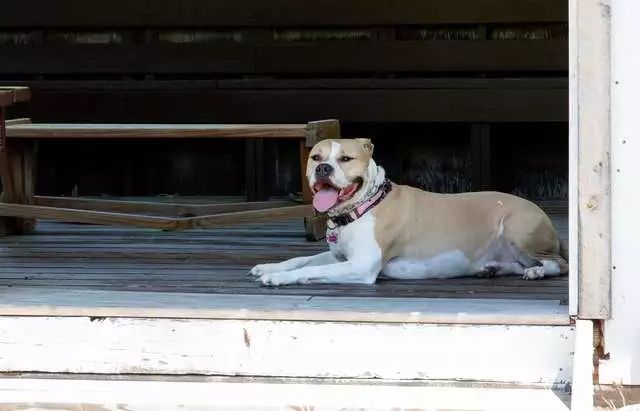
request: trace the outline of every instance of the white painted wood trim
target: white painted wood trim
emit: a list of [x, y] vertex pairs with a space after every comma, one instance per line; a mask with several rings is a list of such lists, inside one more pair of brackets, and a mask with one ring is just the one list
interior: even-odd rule
[[594, 406], [594, 390], [593, 377], [594, 373], [593, 360], [594, 351], [593, 342], [594, 329], [592, 320], [576, 320], [575, 348], [571, 401], [571, 410], [575, 411], [592, 410]]
[[86, 374], [169, 374], [325, 378], [357, 378], [361, 379], [486, 381], [525, 384], [560, 384], [571, 380], [575, 329], [571, 326], [460, 325], [348, 323], [293, 321], [213, 320], [111, 318], [102, 320], [83, 317], [0, 317], [0, 372], [30, 372]]
[[568, 307], [555, 300], [444, 299], [406, 298], [340, 297], [268, 295], [243, 295], [141, 292], [21, 288], [8, 288], [0, 291], [0, 316], [76, 316], [99, 317], [175, 318], [274, 320], [372, 322], [405, 323], [459, 324], [569, 325]]
[[[33, 408], [17, 408], [26, 411], [39, 409], [76, 410], [81, 408], [69, 405], [65, 409], [63, 404], [78, 403], [101, 405], [94, 408], [89, 406], [82, 409], [98, 409], [108, 411], [163, 411], [179, 409], [216, 410], [242, 409], [255, 410], [333, 410], [359, 409], [385, 411], [404, 409], [506, 410], [537, 411], [565, 411], [569, 409], [556, 392], [549, 390], [526, 388], [494, 388], [435, 386], [422, 385], [408, 386], [391, 382], [369, 385], [342, 383], [315, 383], [291, 381], [287, 383], [241, 382], [125, 381], [76, 379], [70, 380], [18, 378], [0, 380], [0, 405], [10, 403], [31, 403]], [[35, 408], [37, 403], [46, 404], [52, 408]]]
[[600, 360], [599, 375], [601, 384], [630, 385], [640, 385], [640, 274], [638, 268], [638, 256], [640, 252], [640, 156], [640, 127], [638, 101], [640, 94], [640, 50], [637, 43], [640, 38], [640, 2], [636, 0], [614, 0], [612, 12], [612, 168], [614, 172], [612, 179], [612, 262], [615, 267], [612, 280], [612, 318], [604, 324], [604, 348], [609, 358]]
[[578, 191], [577, 195], [578, 251], [578, 316], [584, 319], [606, 319], [610, 317], [611, 263], [611, 206], [610, 189], [611, 181], [610, 156], [610, 0], [571, 0], [575, 31], [574, 43], [576, 48], [573, 69], [576, 77], [572, 79], [577, 92], [577, 101], [574, 107], [572, 132], [577, 134], [577, 162]]
[[569, 108], [569, 214], [569, 273], [568, 277], [569, 283], [569, 314], [575, 317], [578, 313], [578, 297], [579, 287], [578, 283], [579, 261], [579, 232], [578, 209], [578, 187], [579, 183], [578, 172], [579, 145], [578, 134], [578, 85], [577, 81], [578, 75], [577, 69], [578, 51], [578, 21], [577, 4], [579, 0], [569, 0]]

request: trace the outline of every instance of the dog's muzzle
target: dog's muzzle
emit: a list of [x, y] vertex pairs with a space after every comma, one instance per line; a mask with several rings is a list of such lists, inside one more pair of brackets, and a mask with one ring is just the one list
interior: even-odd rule
[[315, 170], [315, 174], [316, 178], [325, 178], [330, 177], [334, 170], [331, 165], [326, 163], [322, 163], [317, 166]]

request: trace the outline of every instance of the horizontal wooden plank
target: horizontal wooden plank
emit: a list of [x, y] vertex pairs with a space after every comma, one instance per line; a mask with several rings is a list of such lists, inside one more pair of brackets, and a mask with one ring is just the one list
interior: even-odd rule
[[[409, 380], [475, 380], [531, 384], [559, 384], [570, 381], [574, 334], [572, 326], [475, 325], [471, 326], [443, 326], [439, 324], [373, 323], [248, 320], [50, 317], [0, 316], [0, 344], [3, 348], [0, 371], [108, 374], [184, 374], [242, 376], [350, 378]], [[478, 347], [482, 347], [482, 356], [478, 352]]]
[[7, 137], [16, 138], [36, 138], [40, 139], [55, 138], [127, 138], [136, 139], [181, 138], [294, 138], [301, 139], [306, 137], [306, 124], [113, 124], [103, 124], [75, 123], [71, 124], [53, 123], [45, 124], [39, 123], [7, 125]]
[[455, 381], [399, 381], [343, 379], [329, 383], [325, 378], [259, 378], [255, 377], [149, 376], [128, 375], [76, 376], [64, 374], [35, 375], [3, 378], [0, 388], [0, 396], [6, 402], [5, 411], [36, 410], [32, 404], [37, 404], [37, 411], [71, 411], [96, 409], [103, 411], [153, 411], [173, 409], [196, 409], [202, 411], [223, 411], [233, 409], [294, 410], [356, 409], [384, 411], [430, 409], [455, 409], [459, 411], [511, 409], [517, 403], [519, 411], [567, 411], [571, 396], [561, 384], [553, 389], [539, 385], [527, 386], [508, 384], [466, 381], [462, 383]]
[[193, 79], [173, 80], [56, 80], [6, 81], [5, 83], [20, 85], [27, 85], [38, 92], [67, 91], [135, 91], [143, 92], [164, 91], [197, 91], [221, 89], [276, 90], [287, 90], [344, 89], [348, 90], [393, 89], [516, 89], [524, 90], [531, 89], [561, 89], [568, 90], [568, 77], [535, 77], [489, 78], [448, 77], [428, 78], [415, 77], [401, 78], [372, 78], [368, 77], [352, 78], [322, 78], [253, 78], [206, 80]]
[[0, 203], [0, 216], [9, 216], [38, 219], [43, 218], [59, 221], [94, 224], [123, 225], [127, 226], [152, 228], [161, 229], [181, 229], [185, 227], [188, 219], [138, 215], [121, 213], [70, 209], [19, 204]]
[[119, 0], [86, 2], [81, 0], [58, 0], [54, 3], [47, 0], [24, 0], [6, 8], [0, 16], [0, 27], [22, 28], [27, 27], [147, 27], [260, 26], [323, 26], [423, 24], [437, 23], [548, 22], [567, 21], [568, 7], [566, 2], [551, 0], [521, 0], [516, 3], [509, 0], [451, 0], [444, 2], [412, 0], [386, 0], [373, 3], [366, 0], [320, 0], [307, 5], [294, 0], [274, 0], [267, 2], [256, 0], [239, 0], [232, 2], [217, 0], [187, 0], [179, 2], [168, 0], [155, 0], [152, 6], [145, 0]]
[[6, 125], [9, 126], [23, 124], [29, 124], [31, 123], [31, 119], [27, 118], [19, 118], [15, 119], [12, 119], [6, 120]]
[[266, 45], [256, 48], [256, 73], [323, 73], [327, 72], [344, 73], [381, 72], [422, 72], [427, 71], [450, 72], [479, 71], [566, 71], [568, 67], [568, 43], [564, 40], [531, 41], [527, 40], [498, 41], [390, 41], [375, 43], [351, 43], [286, 44]]
[[30, 89], [26, 87], [14, 86], [2, 86], [0, 89], [0, 107], [4, 107], [12, 105], [21, 102], [28, 101], [30, 98]]
[[302, 217], [312, 214], [313, 210], [312, 205], [298, 205], [267, 209], [229, 212], [212, 215], [206, 215], [194, 217], [178, 217], [174, 218], [110, 212], [51, 207], [31, 205], [0, 203], [0, 216], [8, 216], [39, 219], [47, 219], [66, 222], [97, 224], [120, 226], [142, 227], [169, 230], [179, 230], [195, 228], [210, 228], [223, 226], [231, 224], [237, 224], [283, 218]]
[[186, 122], [238, 123], [291, 122], [304, 122], [316, 118], [338, 118], [342, 122], [394, 122], [517, 121], [568, 121], [568, 92], [566, 88], [514, 88], [497, 89], [484, 88], [472, 89], [355, 89], [337, 90], [315, 89], [281, 90], [219, 90], [213, 89], [173, 91], [151, 90], [144, 92], [122, 90], [116, 93], [105, 90], [54, 90], [34, 90], [34, 100], [31, 107], [33, 117], [39, 121], [94, 121], [97, 115], [101, 121], [116, 122], [162, 122], [169, 118], [176, 118]]
[[230, 212], [285, 207], [297, 204], [293, 201], [279, 200], [246, 203], [248, 202], [220, 204], [194, 204], [159, 202], [141, 201], [128, 201], [86, 198], [66, 197], [34, 196], [34, 205], [64, 208], [85, 209], [99, 211], [130, 213], [139, 213], [156, 214], [168, 216], [192, 216]]
[[235, 212], [231, 212], [213, 215], [206, 215], [189, 218], [189, 226], [192, 228], [214, 228], [224, 226], [229, 224], [256, 223], [262, 221], [269, 221], [273, 219], [302, 218], [306, 216], [313, 215], [313, 207], [310, 205], [299, 205], [286, 207], [257, 210]]
[[231, 74], [308, 73], [356, 73], [454, 71], [566, 71], [568, 67], [568, 49], [566, 40], [526, 40], [488, 41], [413, 41], [292, 43], [254, 46], [246, 45], [207, 44], [83, 45], [0, 46], [0, 57], [3, 61], [0, 74], [105, 74], [109, 73], [198, 74], [226, 73]]
[[475, 300], [376, 298], [346, 298], [312, 297], [308, 295], [288, 296], [262, 296], [217, 294], [145, 293], [55, 289], [15, 288], [0, 301], [0, 316], [88, 316], [111, 317], [188, 318], [275, 320], [326, 321], [455, 324], [490, 324], [569, 325], [567, 307], [553, 301]]

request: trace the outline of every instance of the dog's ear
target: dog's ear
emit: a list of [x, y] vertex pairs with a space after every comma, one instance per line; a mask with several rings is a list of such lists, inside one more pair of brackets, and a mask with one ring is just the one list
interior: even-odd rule
[[355, 140], [361, 143], [365, 152], [372, 156], [374, 150], [374, 146], [370, 139], [366, 138], [356, 138]]

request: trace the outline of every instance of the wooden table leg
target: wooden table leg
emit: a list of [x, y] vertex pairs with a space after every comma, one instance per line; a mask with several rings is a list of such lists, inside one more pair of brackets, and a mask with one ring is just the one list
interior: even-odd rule
[[[307, 124], [307, 134], [306, 141], [300, 143], [300, 161], [303, 197], [305, 203], [312, 203], [312, 195], [306, 176], [306, 166], [311, 148], [318, 142], [325, 139], [337, 139], [341, 138], [340, 127], [339, 121], [335, 120], [325, 120], [321, 121], [311, 122]], [[314, 215], [308, 216], [304, 218], [305, 231], [307, 240], [312, 241], [316, 241], [324, 239], [326, 234], [326, 223], [327, 219], [326, 215], [314, 212]]]
[[[35, 160], [34, 143], [30, 141], [10, 141], [6, 138], [5, 119], [6, 112], [3, 107], [0, 111], [0, 177], [3, 189], [1, 201], [7, 203], [33, 204], [33, 199], [35, 184]], [[0, 217], [0, 235], [17, 234], [31, 231], [35, 226], [35, 220], [11, 217]]]

